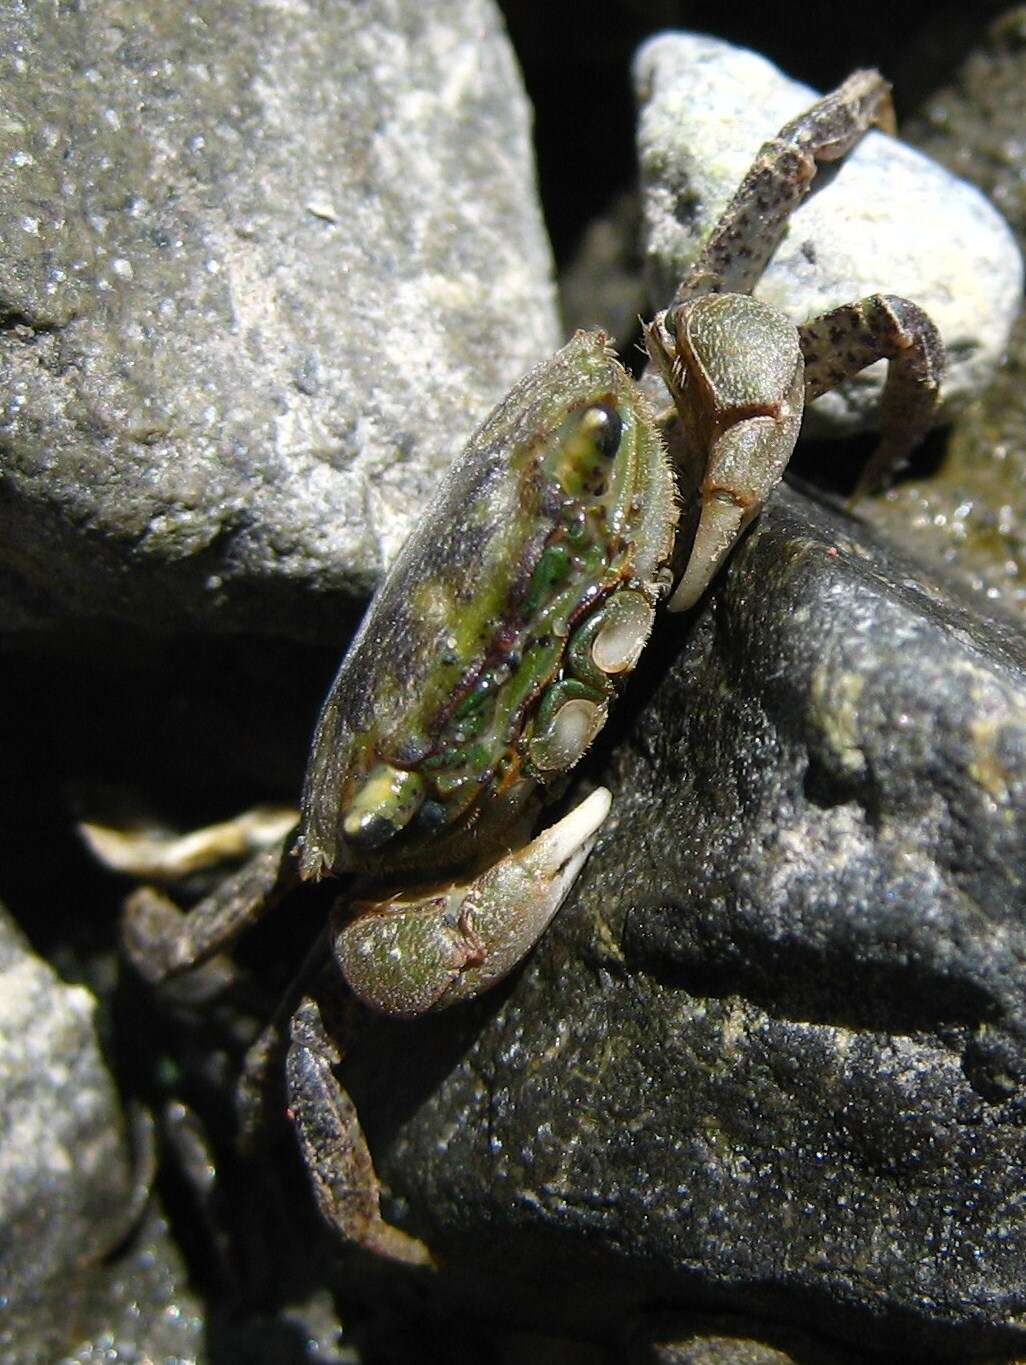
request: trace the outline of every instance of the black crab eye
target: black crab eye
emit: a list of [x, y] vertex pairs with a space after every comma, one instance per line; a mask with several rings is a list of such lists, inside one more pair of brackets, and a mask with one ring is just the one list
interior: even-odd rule
[[612, 459], [618, 451], [623, 433], [623, 421], [616, 408], [609, 403], [599, 403], [590, 407], [583, 413], [581, 421], [583, 430], [594, 445], [595, 450], [607, 459]]
[[677, 318], [677, 309], [671, 306], [665, 310], [662, 320], [663, 328], [668, 335], [672, 340], [676, 340], [678, 331]]

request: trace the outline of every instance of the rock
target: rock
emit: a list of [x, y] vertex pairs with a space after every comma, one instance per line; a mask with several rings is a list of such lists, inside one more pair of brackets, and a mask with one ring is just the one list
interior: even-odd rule
[[139, 1213], [135, 1176], [116, 1089], [101, 1055], [94, 1027], [95, 1000], [84, 988], [63, 985], [49, 967], [36, 958], [0, 907], [0, 1273], [5, 1311], [0, 1315], [0, 1359], [30, 1360], [28, 1342], [40, 1342], [39, 1361], [56, 1359], [70, 1325], [65, 1305], [75, 1298], [91, 1268], [126, 1235]]
[[[948, 351], [949, 367], [942, 394], [945, 411], [955, 411], [983, 389], [1002, 353], [1022, 294], [1023, 261], [1005, 222], [978, 192], [903, 144], [873, 130], [797, 211], [755, 294], [800, 322], [875, 291], [903, 295], [924, 307], [938, 326]], [[658, 36], [642, 46], [635, 63], [635, 81], [641, 108], [639, 136], [650, 285], [655, 303], [667, 300], [762, 143], [818, 97], [814, 91], [786, 78], [762, 57], [708, 36], [672, 33]], [[806, 427], [815, 434], [846, 434], [876, 425], [884, 368], [882, 363], [815, 402]]]
[[[188, 1285], [186, 1267], [163, 1215], [155, 1208], [151, 1208], [129, 1247], [92, 1277], [86, 1293], [76, 1305], [75, 1319], [70, 1331], [61, 1313], [51, 1310], [50, 1324], [62, 1329], [61, 1365], [94, 1365], [99, 1361], [152, 1361], [185, 1362], [203, 1359], [207, 1329], [203, 1305]], [[22, 1338], [17, 1359], [24, 1365], [29, 1360], [28, 1349], [37, 1349], [39, 1365], [56, 1358], [58, 1347], [37, 1330], [33, 1344]], [[262, 1358], [254, 1352], [251, 1358], [258, 1363]], [[67, 1301], [55, 1295], [58, 1305]]]
[[[960, 416], [948, 442], [944, 460], [934, 473], [901, 481], [883, 497], [866, 504], [873, 521], [922, 557], [943, 560], [976, 592], [1021, 615], [1026, 611], [1026, 319], [1021, 314], [1011, 334], [1003, 363], [981, 399]], [[917, 144], [951, 170], [966, 176], [992, 197], [1007, 216], [1021, 245], [1026, 241], [1026, 182], [1021, 171], [1026, 153], [1026, 7], [1020, 5], [991, 27], [986, 41], [971, 52], [952, 84], [936, 93], [906, 131]]]
[[646, 312], [645, 292], [641, 272], [639, 241], [640, 225], [640, 205], [636, 193], [623, 192], [609, 205], [607, 211], [590, 224], [560, 278], [560, 296], [567, 333], [572, 335], [575, 330], [600, 327], [612, 337], [620, 354], [627, 353], [628, 344], [639, 336], [639, 320]]
[[932, 474], [903, 479], [883, 496], [866, 500], [866, 514], [873, 523], [926, 562], [942, 562], [984, 600], [1022, 616], [1026, 611], [1026, 316], [1020, 316], [1012, 332], [1006, 357], [983, 397], [961, 416], [950, 435], [944, 460]]
[[508, 43], [492, 0], [448, 0], [429, 6], [398, 0], [297, 9], [224, 4], [200, 23], [191, 4], [153, 7], [128, 0], [114, 12], [15, 6], [0, 57], [8, 149], [0, 166], [0, 621], [34, 629], [105, 616], [168, 632], [188, 625], [332, 639], [346, 601], [363, 596], [404, 537], [439, 472], [512, 381], [557, 343], [550, 259], [534, 191], [526, 102]]
[[827, 1350], [815, 1336], [783, 1330], [771, 1322], [759, 1323], [753, 1333], [753, 1324], [725, 1319], [693, 1317], [690, 1324], [667, 1324], [656, 1331], [651, 1339], [639, 1344], [631, 1358], [631, 1365], [858, 1365], [859, 1357]]
[[[315, 1242], [298, 1228], [277, 1226], [273, 1252], [265, 1248], [269, 1285], [298, 1284], [286, 1303], [259, 1301], [227, 1314], [216, 1292], [205, 1302], [190, 1284], [190, 1268], [157, 1200], [146, 1198], [153, 1157], [148, 1123], [135, 1124], [136, 1144], [127, 1141], [118, 1093], [101, 1054], [95, 1030], [96, 1000], [82, 987], [65, 985], [31, 951], [0, 906], [0, 1361], [5, 1365], [89, 1365], [97, 1361], [192, 1361], [224, 1353], [222, 1358], [274, 1365], [312, 1352], [327, 1365], [356, 1365], [355, 1348], [342, 1341], [342, 1329], [311, 1254], [297, 1267], [297, 1244], [305, 1254]], [[200, 1251], [201, 1283], [209, 1290], [218, 1264], [222, 1297], [229, 1277], [203, 1222], [201, 1201], [200, 1178], [210, 1187], [222, 1177], [209, 1146], [200, 1153], [200, 1169], [189, 1169], [166, 1126], [162, 1151], [170, 1168], [166, 1187], [179, 1199], [177, 1233], [188, 1223], [185, 1244]], [[248, 1170], [245, 1185], [258, 1209], [276, 1208], [283, 1191], [257, 1180]], [[225, 1241], [239, 1256], [249, 1228], [240, 1217]], [[222, 1219], [231, 1210], [231, 1173], [218, 1193]], [[164, 1052], [155, 1064], [175, 1066]]]
[[448, 1266], [564, 1330], [587, 1322], [589, 1335], [614, 1339], [658, 1302], [667, 1313], [704, 1304], [745, 1319], [815, 1329], [825, 1348], [947, 1361], [1026, 1348], [1026, 1223], [1022, 1211], [1026, 1134], [1026, 921], [1026, 649], [1016, 629], [975, 615], [859, 524], [787, 490], [775, 499], [692, 624], [664, 621], [655, 652], [627, 693], [640, 712], [586, 774], [613, 787], [614, 811], [578, 887], [520, 976], [470, 1009], [414, 1024], [373, 1023], [354, 1045], [345, 1077], [366, 1125], [393, 1219], [425, 1239]]
[[1013, 6], [990, 26], [983, 41], [976, 42], [953, 82], [935, 93], [904, 131], [913, 144], [954, 173], [979, 187], [995, 203], [1017, 236], [1021, 248], [1026, 240], [1026, 182], [1023, 177], [1026, 143], [1026, 5]]

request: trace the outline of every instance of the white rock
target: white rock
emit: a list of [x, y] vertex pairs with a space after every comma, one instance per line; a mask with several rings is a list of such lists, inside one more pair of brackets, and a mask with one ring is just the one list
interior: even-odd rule
[[[982, 390], [1003, 353], [1023, 292], [1023, 264], [1016, 242], [998, 211], [975, 189], [910, 147], [873, 130], [838, 168], [823, 168], [810, 195], [794, 216], [755, 293], [799, 322], [876, 291], [902, 295], [922, 306], [938, 326], [948, 351], [949, 367], [943, 390], [943, 407], [950, 413]], [[711, 37], [686, 33], [665, 33], [647, 42], [636, 56], [634, 73], [641, 114], [639, 132], [649, 279], [654, 305], [666, 302], [763, 142], [818, 98], [815, 90], [787, 78], [764, 58]], [[881, 362], [813, 405], [816, 434], [843, 434], [875, 426], [885, 365]]]

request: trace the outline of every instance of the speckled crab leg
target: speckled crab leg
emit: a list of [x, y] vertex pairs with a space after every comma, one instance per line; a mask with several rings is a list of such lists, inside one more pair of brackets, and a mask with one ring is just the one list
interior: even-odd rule
[[934, 412], [944, 371], [944, 351], [936, 327], [920, 307], [898, 296], [876, 295], [844, 305], [798, 327], [799, 341], [805, 362], [805, 398], [809, 402], [883, 357], [890, 362], [881, 404], [881, 441], [864, 467], [850, 502], [877, 488], [887, 475], [896, 471], [928, 431]]
[[698, 480], [699, 516], [690, 556], [670, 603], [671, 611], [693, 606], [783, 473], [799, 433], [804, 404], [882, 357], [890, 361], [882, 414], [882, 438], [860, 481], [856, 496], [877, 484], [924, 437], [935, 409], [943, 366], [943, 349], [934, 326], [920, 309], [903, 299], [878, 295], [844, 306], [796, 330], [786, 317], [749, 296], [783, 235], [788, 218], [811, 187], [819, 163], [843, 158], [873, 124], [894, 131], [888, 84], [874, 71], [860, 71], [785, 127], [760, 152], [677, 291], [672, 304], [646, 328], [646, 345], [673, 399], [673, 411], [660, 419], [669, 440], [679, 426], [690, 459], [704, 461]]
[[127, 899], [122, 920], [122, 941], [127, 956], [142, 977], [153, 985], [193, 969], [230, 946], [241, 934], [279, 904], [299, 884], [298, 869], [292, 850], [295, 836], [291, 833], [283, 842], [254, 856], [186, 914], [159, 890], [148, 886], [140, 888]]
[[783, 235], [790, 216], [809, 190], [819, 163], [841, 160], [873, 125], [893, 134], [895, 125], [889, 85], [875, 69], [855, 71], [842, 85], [783, 127], [777, 136], [764, 144], [675, 295], [672, 306], [705, 293], [748, 293], [754, 288]]
[[384, 1220], [380, 1207], [380, 1185], [354, 1103], [335, 1075], [343, 1056], [323, 1022], [319, 1005], [312, 997], [304, 997], [291, 1020], [291, 1040], [286, 1059], [286, 1081], [290, 1114], [321, 1214], [349, 1246], [355, 1246], [406, 1265], [432, 1267], [435, 1262], [426, 1244]]

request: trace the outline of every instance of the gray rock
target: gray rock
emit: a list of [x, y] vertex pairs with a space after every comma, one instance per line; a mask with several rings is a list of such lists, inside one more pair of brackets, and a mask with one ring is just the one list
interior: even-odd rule
[[954, 173], [977, 185], [996, 204], [1017, 236], [1021, 249], [1026, 242], [1026, 180], [1023, 175], [1024, 133], [1026, 126], [1026, 7], [1020, 4], [1007, 8], [982, 35], [977, 32], [961, 66], [941, 88], [936, 90], [903, 131], [916, 146]]
[[[62, 984], [53, 971], [33, 954], [0, 906], [0, 1365], [96, 1365], [100, 1362], [195, 1361], [217, 1353], [205, 1348], [216, 1337], [227, 1358], [275, 1364], [311, 1352], [323, 1363], [355, 1361], [354, 1350], [340, 1342], [341, 1328], [326, 1291], [305, 1286], [304, 1297], [273, 1314], [227, 1317], [215, 1300], [211, 1314], [191, 1287], [184, 1259], [155, 1200], [144, 1209], [151, 1163], [148, 1126], [137, 1123], [135, 1145], [127, 1138], [117, 1090], [103, 1060], [95, 1031], [96, 1000], [85, 988]], [[178, 1170], [178, 1180], [188, 1180], [190, 1172]]]
[[[600, 327], [612, 336], [622, 354], [638, 331], [639, 319], [646, 312], [645, 289], [641, 274], [639, 238], [640, 228], [640, 204], [636, 192], [623, 192], [611, 203], [605, 212], [588, 226], [573, 256], [559, 277], [562, 311], [568, 335], [579, 329]], [[665, 397], [660, 397], [660, 406], [665, 405]]]
[[511, 382], [557, 342], [550, 259], [534, 191], [526, 102], [508, 43], [492, 0], [389, 0], [310, 7], [222, 5], [201, 21], [190, 4], [154, 7], [129, 0], [115, 12], [16, 5], [6, 20], [0, 67], [5, 103], [0, 183], [0, 620], [35, 628], [98, 615], [168, 630], [186, 623], [314, 637], [340, 620], [340, 600], [364, 595], [401, 541], [444, 465]]
[[[982, 391], [1004, 350], [1022, 295], [1023, 267], [1019, 250], [1004, 220], [979, 192], [906, 145], [873, 130], [835, 172], [821, 173], [822, 186], [798, 209], [755, 294], [800, 322], [876, 291], [903, 295], [923, 306], [938, 326], [948, 351], [949, 367], [943, 390], [944, 409], [954, 411]], [[711, 37], [673, 32], [655, 37], [642, 47], [635, 62], [636, 89], [642, 106], [639, 134], [650, 285], [655, 302], [667, 300], [764, 140], [817, 99], [816, 91], [788, 79], [762, 57]], [[811, 406], [808, 425], [819, 434], [845, 434], [876, 425], [884, 368], [881, 363]]]
[[[153, 1206], [125, 1253], [104, 1266], [90, 1280], [86, 1293], [77, 1302], [73, 1323], [52, 1305], [47, 1325], [61, 1330], [60, 1365], [104, 1365], [111, 1361], [140, 1365], [158, 1361], [184, 1365], [205, 1358], [206, 1322], [202, 1303], [189, 1287], [186, 1267], [163, 1215]], [[44, 1365], [58, 1357], [56, 1342], [37, 1329], [32, 1341], [22, 1337], [17, 1358], [19, 1365], [27, 1365], [31, 1358]], [[66, 1290], [64, 1296], [54, 1295], [56, 1306], [67, 1303]], [[254, 1352], [253, 1361], [262, 1359]]]
[[652, 659], [627, 693], [640, 712], [587, 775], [613, 786], [614, 811], [577, 889], [518, 978], [471, 1009], [415, 1024], [373, 1023], [353, 1047], [347, 1080], [365, 1119], [393, 1218], [425, 1238], [448, 1266], [491, 1281], [504, 1302], [607, 1338], [644, 1319], [650, 1305], [735, 1312], [743, 1319], [814, 1328], [826, 1348], [954, 1361], [1026, 1346], [1026, 1235], [1022, 1175], [1026, 1157], [1026, 649], [1017, 630], [978, 618], [853, 521], [787, 491], [775, 499], [692, 624], [665, 621]]
[[631, 1365], [858, 1365], [863, 1357], [826, 1349], [817, 1335], [793, 1332], [769, 1322], [756, 1324], [715, 1317], [704, 1319], [694, 1314], [689, 1323], [669, 1323], [657, 1328], [650, 1339], [638, 1345], [631, 1357]]
[[28, 1342], [50, 1342], [37, 1359], [56, 1359], [56, 1343], [71, 1326], [63, 1306], [73, 1298], [89, 1269], [124, 1237], [139, 1213], [133, 1165], [116, 1090], [102, 1058], [94, 1027], [95, 999], [83, 988], [62, 984], [50, 968], [34, 956], [0, 906], [0, 1274], [4, 1311], [0, 1315], [0, 1359], [30, 1360]]

